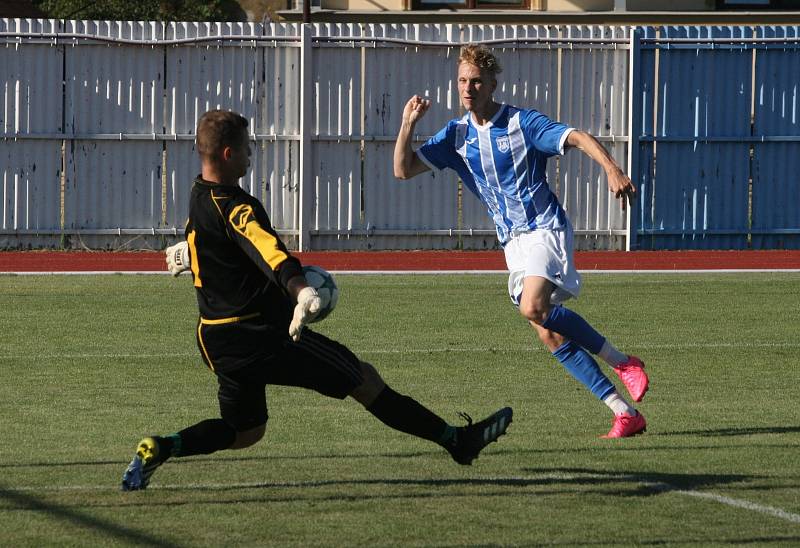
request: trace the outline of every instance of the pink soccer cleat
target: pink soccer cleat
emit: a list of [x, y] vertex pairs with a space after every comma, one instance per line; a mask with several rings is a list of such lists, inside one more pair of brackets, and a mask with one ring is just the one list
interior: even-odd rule
[[601, 438], [609, 439], [614, 438], [631, 437], [646, 431], [646, 423], [645, 419], [641, 413], [637, 412], [634, 416], [626, 413], [615, 415], [611, 430], [605, 435], [601, 436]]
[[649, 388], [649, 380], [647, 375], [644, 370], [644, 364], [637, 356], [629, 356], [627, 361], [621, 364], [617, 367], [613, 368], [622, 381], [632, 398], [636, 402], [640, 402]]

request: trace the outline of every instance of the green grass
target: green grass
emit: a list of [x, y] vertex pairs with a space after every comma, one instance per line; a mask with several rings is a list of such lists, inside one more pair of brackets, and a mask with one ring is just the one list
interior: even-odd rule
[[197, 309], [188, 279], [163, 276], [0, 276], [0, 434], [0, 546], [435, 546], [636, 545], [720, 546], [741, 544], [800, 545], [800, 396], [798, 274], [674, 275], [585, 275], [584, 297], [571, 304], [623, 350], [643, 356], [651, 376], [651, 391], [640, 406], [649, 423], [647, 435], [625, 440], [597, 439], [610, 425], [610, 412], [573, 381], [541, 346], [507, 300], [504, 275], [338, 276], [342, 294], [338, 309], [317, 327], [376, 365], [393, 388], [413, 396], [455, 424], [462, 409], [479, 418], [505, 404], [515, 407], [515, 420], [507, 436], [489, 447], [472, 467], [459, 467], [438, 446], [388, 430], [352, 400], [337, 401], [295, 388], [268, 387], [270, 417], [266, 439], [248, 450], [172, 460], [157, 472], [148, 491], [121, 494], [118, 483], [138, 439], [148, 433], [168, 433], [217, 414], [215, 377], [202, 365], [193, 340]]

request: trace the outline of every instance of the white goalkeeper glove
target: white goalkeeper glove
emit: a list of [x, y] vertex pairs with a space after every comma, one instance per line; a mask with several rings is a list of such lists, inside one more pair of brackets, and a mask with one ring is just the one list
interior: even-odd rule
[[302, 331], [305, 325], [315, 318], [320, 311], [322, 306], [321, 298], [313, 287], [306, 287], [299, 292], [297, 298], [297, 304], [294, 309], [293, 316], [289, 329], [289, 334], [295, 342], [299, 340]]
[[184, 241], [169, 247], [167, 247], [165, 251], [167, 268], [173, 276], [177, 276], [182, 272], [189, 269], [191, 264], [190, 259], [188, 243]]

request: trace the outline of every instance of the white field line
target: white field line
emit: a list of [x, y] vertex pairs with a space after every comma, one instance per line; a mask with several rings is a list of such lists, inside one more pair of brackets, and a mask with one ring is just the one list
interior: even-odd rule
[[800, 524], [800, 515], [788, 512], [782, 509], [758, 504], [746, 500], [736, 499], [716, 494], [696, 491], [676, 490], [675, 493], [688, 496], [706, 499], [721, 503], [727, 505], [766, 514], [787, 521]]
[[[621, 269], [617, 270], [578, 270], [583, 274], [709, 274], [732, 273], [799, 273], [800, 269], [786, 268], [788, 269], [774, 268], [772, 269], [648, 269], [638, 270], [634, 269], [626, 270]], [[486, 274], [507, 274], [508, 270], [356, 270], [330, 270], [335, 274], [382, 275], [401, 275], [405, 274], [422, 275], [473, 274], [479, 275]], [[171, 274], [167, 271], [23, 271], [19, 272], [9, 271], [0, 271], [0, 275], [41, 276], [66, 275], [117, 275], [121, 274], [134, 275], [164, 275]], [[187, 271], [180, 275], [189, 275]]]
[[[544, 348], [538, 345], [532, 344], [531, 346], [498, 348], [494, 347], [452, 347], [430, 348], [382, 349], [350, 349], [356, 354], [398, 355], [409, 354], [460, 353], [501, 353], [524, 352], [545, 352]], [[94, 358], [113, 359], [193, 358], [198, 356], [198, 352], [174, 353], [98, 353], [33, 354], [0, 354], [0, 361], [6, 360], [39, 359], [90, 359]], [[794, 342], [729, 343], [694, 343], [662, 344], [627, 344], [619, 345], [638, 350], [675, 350], [698, 349], [749, 349], [800, 348], [800, 341]]]
[[[786, 521], [800, 524], [800, 515], [775, 507], [707, 492], [683, 489], [667, 483], [647, 481], [632, 475], [615, 476], [600, 474], [584, 474], [578, 475], [552, 473], [531, 476], [493, 477], [477, 477], [472, 479], [476, 481], [493, 482], [531, 482], [551, 480], [562, 481], [572, 481], [584, 479], [603, 479], [624, 480], [655, 488], [666, 494], [672, 494], [708, 500], [729, 506], [767, 515]], [[347, 480], [324, 480], [320, 481], [290, 481], [223, 483], [196, 483], [163, 485], [150, 487], [148, 491], [180, 491], [288, 488], [310, 488], [346, 484]], [[117, 490], [115, 486], [105, 485], [59, 485], [57, 486], [28, 486], [8, 487], [3, 489], [14, 492], [109, 492]], [[387, 483], [403, 483], [403, 478], [387, 480]], [[424, 480], [405, 478], [411, 483], [424, 483]], [[374, 483], [380, 483], [379, 479]]]

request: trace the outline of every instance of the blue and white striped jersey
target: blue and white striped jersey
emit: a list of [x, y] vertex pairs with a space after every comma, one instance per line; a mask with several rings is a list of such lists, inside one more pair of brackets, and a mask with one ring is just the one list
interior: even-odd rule
[[499, 242], [504, 246], [514, 234], [538, 229], [557, 229], [568, 225], [567, 217], [557, 198], [549, 189], [546, 178], [546, 161], [551, 156], [563, 153], [564, 142], [572, 128], [554, 121], [535, 110], [527, 110], [503, 104], [495, 116], [483, 126], [476, 125], [470, 113], [450, 122], [416, 151], [421, 160], [434, 169], [450, 168], [456, 171], [466, 186], [487, 206], [490, 217], [495, 221]]

